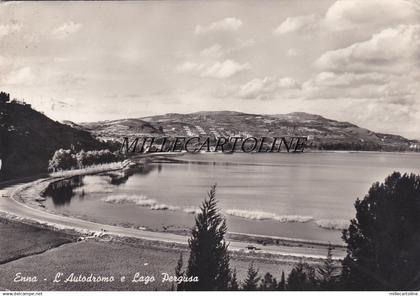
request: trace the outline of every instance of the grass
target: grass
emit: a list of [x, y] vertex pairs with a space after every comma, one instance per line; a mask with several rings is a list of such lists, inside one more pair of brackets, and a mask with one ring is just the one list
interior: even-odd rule
[[34, 226], [8, 220], [0, 217], [0, 238], [1, 236], [0, 245], [0, 264], [2, 264], [23, 257], [44, 252], [50, 249], [73, 241], [73, 237], [69, 235], [60, 233]]
[[[76, 243], [67, 244], [38, 255], [24, 258], [2, 265], [0, 269], [0, 286], [12, 290], [80, 290], [84, 291], [125, 290], [129, 291], [140, 290], [171, 290], [172, 283], [162, 283], [162, 272], [173, 276], [179, 255], [179, 251], [174, 249], [162, 249], [146, 246], [126, 244], [115, 242], [88, 240]], [[63, 272], [63, 280], [73, 273], [77, 276], [81, 274], [88, 276], [92, 274], [99, 276], [114, 276], [115, 281], [111, 283], [66, 283], [62, 281], [58, 283], [52, 283], [57, 272]], [[283, 266], [267, 262], [260, 262], [256, 261], [254, 265], [264, 272], [269, 271], [279, 278], [282, 268], [286, 273], [291, 270], [291, 266]], [[249, 260], [232, 259], [231, 265], [236, 268], [240, 279], [244, 279], [249, 264]], [[12, 282], [17, 272], [21, 272], [25, 276], [37, 276], [38, 282], [32, 283]], [[151, 282], [146, 285], [142, 283], [133, 283], [132, 279], [136, 272], [144, 276], [155, 276], [155, 282]], [[188, 260], [187, 254], [184, 253], [184, 265]], [[122, 276], [127, 277], [125, 282], [119, 281]]]
[[[47, 229], [40, 226], [26, 224], [19, 221], [13, 221], [0, 217], [0, 282], [0, 289], [27, 291], [40, 290], [65, 290], [72, 291], [79, 290], [84, 291], [125, 290], [129, 291], [142, 290], [171, 290], [173, 284], [169, 282], [162, 282], [162, 273], [167, 273], [172, 276], [181, 251], [178, 245], [154, 245], [149, 242], [136, 239], [89, 238], [76, 243], [76, 236]], [[254, 260], [254, 265], [263, 272], [269, 272], [279, 279], [282, 269], [286, 274], [291, 270], [293, 263], [281, 262], [269, 259], [245, 256], [241, 254], [232, 254], [231, 267], [236, 269], [240, 280], [244, 279], [250, 262]], [[63, 272], [63, 280], [71, 274], [88, 276], [92, 273], [97, 276], [113, 276], [115, 281], [111, 283], [86, 283], [80, 282], [66, 283], [62, 282], [54, 283], [53, 279], [58, 272]], [[137, 272], [144, 276], [155, 276], [155, 281], [147, 284], [143, 282], [133, 283], [132, 279]], [[37, 277], [37, 282], [14, 282], [17, 272], [26, 277]], [[188, 251], [182, 248], [184, 256], [184, 265], [188, 260]], [[120, 280], [121, 276], [127, 277], [125, 283]]]

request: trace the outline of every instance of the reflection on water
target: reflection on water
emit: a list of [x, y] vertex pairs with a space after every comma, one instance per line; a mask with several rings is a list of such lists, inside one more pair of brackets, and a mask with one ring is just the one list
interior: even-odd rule
[[[83, 187], [85, 184], [84, 180], [86, 176], [76, 176], [50, 183], [43, 193], [44, 197], [51, 197], [54, 205], [59, 207], [62, 206], [69, 205], [71, 201], [74, 197], [84, 198], [86, 193]], [[126, 183], [130, 177], [136, 174], [141, 175], [146, 175], [157, 168], [159, 172], [163, 169], [160, 163], [156, 165], [146, 165], [138, 168], [134, 168], [122, 171], [110, 172], [100, 174], [101, 180], [105, 180], [108, 185], [119, 186]]]
[[[67, 179], [62, 180], [51, 183], [49, 185], [45, 190], [43, 194], [44, 196], [51, 197], [55, 206], [61, 206], [69, 204], [71, 200], [75, 195], [74, 189], [83, 186], [83, 176], [74, 176], [74, 177]], [[82, 191], [80, 196], [84, 196], [84, 192]]]

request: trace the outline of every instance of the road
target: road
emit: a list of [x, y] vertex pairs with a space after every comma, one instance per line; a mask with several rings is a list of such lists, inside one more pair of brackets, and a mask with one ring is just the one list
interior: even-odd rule
[[[84, 220], [77, 218], [59, 215], [47, 212], [27, 205], [18, 201], [13, 197], [16, 192], [22, 189], [22, 185], [15, 185], [0, 190], [0, 211], [5, 213], [24, 218], [41, 223], [45, 223], [53, 226], [59, 229], [73, 229], [85, 233], [89, 232], [106, 233], [112, 235], [138, 238], [145, 240], [182, 244], [186, 245], [188, 242], [188, 237], [171, 233], [163, 232], [155, 232], [139, 229], [108, 225]], [[326, 254], [326, 247], [313, 245], [309, 247], [303, 243], [302, 246], [267, 245], [257, 244], [253, 245], [259, 249], [254, 253], [268, 253], [281, 256], [285, 256], [296, 259], [297, 257], [318, 259], [325, 258]], [[246, 242], [236, 241], [229, 241], [229, 250], [236, 251], [240, 250], [245, 251], [250, 244]], [[344, 249], [339, 248], [333, 254], [335, 259], [341, 259], [344, 255]]]

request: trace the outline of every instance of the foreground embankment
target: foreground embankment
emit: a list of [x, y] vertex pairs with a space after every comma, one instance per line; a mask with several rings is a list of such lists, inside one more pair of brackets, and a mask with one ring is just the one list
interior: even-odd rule
[[[28, 224], [23, 221], [13, 221], [8, 217], [0, 217], [0, 248], [2, 249], [0, 269], [0, 288], [14, 290], [161, 290], [170, 290], [173, 284], [168, 281], [162, 281], [164, 274], [174, 275], [174, 270], [181, 251], [186, 259], [189, 253], [184, 246], [175, 244], [160, 244], [139, 239], [124, 237], [115, 237], [105, 234], [79, 237], [77, 233], [69, 231], [55, 231], [44, 225], [32, 223]], [[245, 277], [248, 266], [251, 261], [262, 271], [272, 273], [275, 277], [280, 277], [282, 270], [287, 274], [291, 269], [296, 260], [282, 261], [275, 258], [262, 258], [257, 255], [236, 253], [232, 253], [232, 267], [237, 269], [239, 280]], [[113, 282], [76, 281], [80, 275], [88, 279], [91, 274], [95, 277], [114, 278]], [[155, 282], [132, 282], [137, 272], [141, 276], [155, 277]], [[58, 273], [63, 273], [61, 282], [53, 282]], [[128, 280], [124, 282], [119, 281], [123, 276]], [[66, 278], [74, 278], [66, 282]]]

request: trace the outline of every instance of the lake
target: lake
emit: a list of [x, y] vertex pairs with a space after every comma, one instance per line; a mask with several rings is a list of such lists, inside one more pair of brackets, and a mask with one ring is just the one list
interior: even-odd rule
[[211, 185], [217, 183], [217, 197], [219, 205], [227, 219], [228, 228], [230, 232], [297, 238], [301, 239], [340, 242], [341, 231], [355, 215], [354, 204], [356, 198], [363, 198], [374, 181], [381, 181], [394, 171], [420, 173], [420, 154], [403, 153], [345, 152], [306, 152], [298, 154], [287, 153], [255, 154], [236, 153], [232, 154], [207, 153], [194, 155], [186, 155], [180, 158], [185, 163], [153, 163], [136, 172], [128, 174], [113, 173], [80, 177], [76, 177], [56, 185], [48, 190], [47, 209], [60, 213], [103, 223], [133, 227], [141, 227], [158, 231], [179, 231], [191, 228], [194, 223], [194, 216], [206, 195]]

